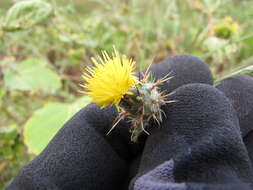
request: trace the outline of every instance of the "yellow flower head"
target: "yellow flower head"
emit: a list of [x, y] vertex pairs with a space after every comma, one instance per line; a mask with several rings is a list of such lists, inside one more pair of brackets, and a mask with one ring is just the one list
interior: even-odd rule
[[93, 102], [97, 104], [103, 108], [109, 105], [116, 105], [117, 108], [119, 108], [119, 104], [121, 100], [125, 94], [130, 94], [129, 89], [135, 85], [138, 79], [133, 75], [134, 63], [133, 61], [126, 58], [126, 56], [120, 56], [116, 50], [110, 57], [105, 51], [101, 53], [103, 56], [99, 58], [99, 63], [96, 59], [92, 58], [92, 62], [94, 63], [94, 67], [87, 68], [86, 71], [88, 71], [83, 74], [83, 78], [87, 81], [83, 86], [86, 90], [86, 94], [91, 97]]
[[239, 27], [238, 23], [234, 21], [231, 17], [225, 17], [222, 23], [218, 24], [214, 26], [215, 36], [219, 37], [217, 38], [228, 39], [232, 37], [236, 37], [237, 36], [239, 31]]

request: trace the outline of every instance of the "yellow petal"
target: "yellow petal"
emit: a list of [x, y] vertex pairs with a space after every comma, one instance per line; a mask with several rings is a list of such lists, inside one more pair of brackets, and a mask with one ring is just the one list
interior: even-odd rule
[[99, 104], [103, 108], [109, 105], [116, 105], [117, 110], [119, 110], [119, 103], [125, 94], [130, 94], [129, 89], [135, 85], [138, 81], [133, 72], [134, 68], [134, 61], [127, 59], [125, 55], [121, 56], [115, 49], [115, 51], [110, 58], [107, 52], [103, 51], [102, 56], [97, 60], [92, 57], [92, 62], [94, 63], [94, 67], [86, 69], [86, 73], [84, 73], [82, 77], [87, 81], [84, 85], [80, 85], [86, 90], [86, 94], [92, 98], [93, 102]]

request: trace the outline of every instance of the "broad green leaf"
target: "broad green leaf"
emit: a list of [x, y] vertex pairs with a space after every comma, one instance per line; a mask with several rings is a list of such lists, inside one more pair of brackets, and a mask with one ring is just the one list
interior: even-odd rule
[[14, 69], [7, 71], [4, 75], [4, 81], [6, 86], [11, 90], [18, 89], [16, 90], [33, 91], [41, 90], [45, 92], [53, 92], [60, 88], [61, 88], [61, 81], [59, 76], [53, 71], [47, 67], [46, 63], [40, 60], [36, 59], [28, 59], [18, 64]]
[[5, 18], [3, 26], [3, 30], [11, 32], [14, 31], [26, 29], [31, 27], [37, 24], [42, 24], [46, 22], [50, 17], [53, 13], [53, 9], [51, 5], [44, 1], [38, 0], [24, 0], [18, 2], [11, 7], [7, 13], [6, 17]]
[[26, 123], [24, 127], [24, 139], [25, 143], [28, 147], [29, 152], [34, 154], [38, 154], [46, 147], [49, 142], [63, 125], [69, 118], [79, 110], [90, 102], [90, 100], [87, 96], [79, 99], [73, 103], [69, 104], [63, 103], [49, 103], [42, 108], [36, 111], [32, 116]]

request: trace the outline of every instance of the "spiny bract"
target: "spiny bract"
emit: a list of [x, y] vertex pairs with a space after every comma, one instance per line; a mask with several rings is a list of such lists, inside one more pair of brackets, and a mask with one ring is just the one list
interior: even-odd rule
[[85, 94], [91, 97], [93, 102], [97, 104], [103, 108], [110, 105], [115, 105], [119, 110], [119, 104], [121, 100], [125, 95], [130, 93], [129, 89], [135, 85], [138, 81], [133, 72], [135, 63], [131, 59], [127, 59], [125, 55], [120, 56], [116, 50], [110, 57], [104, 50], [101, 58], [100, 56], [98, 61], [93, 58], [92, 61], [94, 63], [94, 67], [90, 67], [86, 69], [86, 72], [82, 75], [86, 82], [83, 86], [86, 90]]

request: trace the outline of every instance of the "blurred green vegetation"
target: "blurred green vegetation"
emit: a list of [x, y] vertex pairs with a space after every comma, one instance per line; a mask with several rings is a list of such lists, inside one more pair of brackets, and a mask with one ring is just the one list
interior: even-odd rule
[[99, 54], [101, 50], [113, 51], [113, 45], [121, 52], [134, 59], [137, 63], [137, 70], [141, 70], [151, 63], [156, 63], [170, 56], [178, 54], [190, 54], [199, 56], [209, 64], [216, 78], [222, 76], [231, 70], [252, 64], [253, 60], [253, 11], [253, 1], [233, 0], [101, 0], [82, 1], [78, 0], [29, 0], [25, 2], [16, 0], [11, 1], [1, 1], [0, 12], [0, 130], [0, 189], [4, 188], [17, 173], [20, 168], [42, 150], [66, 120], [82, 107], [89, 103], [89, 99], [81, 94], [79, 85], [82, 81], [81, 74], [85, 66], [92, 64], [90, 58]]

